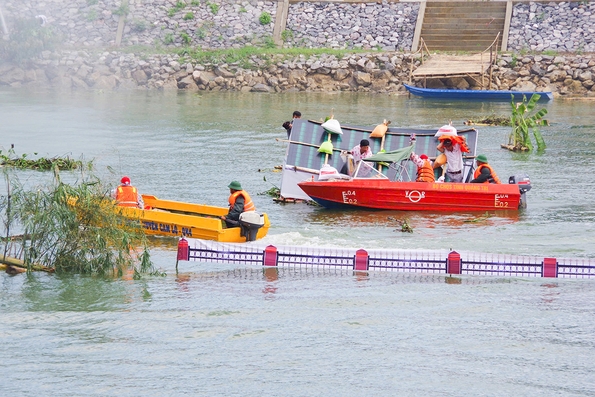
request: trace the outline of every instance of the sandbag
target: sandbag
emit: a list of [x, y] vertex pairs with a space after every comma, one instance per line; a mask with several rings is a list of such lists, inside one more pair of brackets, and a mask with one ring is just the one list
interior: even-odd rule
[[380, 124], [375, 127], [370, 136], [370, 138], [383, 138], [386, 133], [388, 129], [388, 125], [392, 122], [390, 121], [384, 120], [383, 124]]

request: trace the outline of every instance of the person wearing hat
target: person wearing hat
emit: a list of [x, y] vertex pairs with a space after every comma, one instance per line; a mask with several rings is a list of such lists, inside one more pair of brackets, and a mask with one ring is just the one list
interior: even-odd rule
[[412, 152], [410, 156], [411, 159], [417, 167], [417, 175], [416, 182], [435, 182], [435, 177], [433, 167], [431, 162], [426, 154], [422, 154], [419, 156]]
[[[443, 166], [446, 162], [446, 168], [445, 173], [447, 182], [463, 182], [463, 152], [470, 152], [463, 136], [458, 136], [456, 129], [450, 125], [448, 126], [444, 126], [439, 129], [436, 136], [440, 142], [436, 149], [444, 155], [439, 155], [433, 165], [434, 169]], [[444, 175], [439, 178], [439, 181], [445, 181]]]
[[136, 187], [131, 186], [131, 182], [129, 176], [123, 176], [121, 179], [121, 184], [116, 188], [112, 192], [112, 198], [116, 200], [118, 206], [131, 207], [136, 207], [144, 209], [144, 202], [141, 195], [138, 192]]
[[240, 214], [247, 211], [255, 211], [256, 209], [250, 197], [247, 192], [243, 190], [241, 184], [237, 181], [233, 181], [227, 186], [230, 190], [229, 205], [229, 213], [225, 216], [221, 216], [221, 219], [226, 222], [227, 227], [231, 227], [238, 226]]
[[496, 173], [488, 163], [487, 156], [483, 154], [481, 154], [476, 157], [476, 161], [477, 167], [474, 174], [474, 179], [469, 182], [473, 183], [489, 183], [500, 184], [501, 182]]

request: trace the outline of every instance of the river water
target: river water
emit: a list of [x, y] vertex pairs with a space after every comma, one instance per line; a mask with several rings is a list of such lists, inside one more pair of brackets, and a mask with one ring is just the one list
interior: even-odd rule
[[[595, 284], [589, 280], [553, 280], [408, 274], [373, 272], [364, 276], [345, 271], [280, 269], [274, 273], [235, 265], [183, 262], [175, 274], [176, 241], [151, 238], [153, 261], [167, 276], [107, 281], [88, 277], [36, 274], [29, 276], [0, 275], [0, 352], [6, 371], [0, 379], [1, 396], [113, 396], [176, 396], [180, 395], [221, 396], [360, 396], [364, 395], [441, 396], [593, 396], [595, 392], [592, 358], [595, 353]], [[264, 241], [272, 244], [374, 248], [449, 249], [545, 256], [595, 258], [594, 220], [595, 118], [592, 101], [556, 100], [545, 105], [552, 126], [541, 129], [548, 147], [545, 153], [511, 153], [499, 147], [507, 141], [508, 127], [479, 127], [478, 152], [485, 153], [501, 179], [527, 172], [532, 182], [526, 211], [497, 214], [456, 214], [367, 211], [334, 212], [301, 204], [276, 204], [264, 192], [279, 184], [281, 174], [274, 169], [283, 162], [286, 133], [281, 126], [297, 108], [305, 118], [320, 120], [332, 113], [344, 125], [374, 126], [387, 119], [395, 126], [437, 129], [450, 121], [459, 129], [465, 119], [510, 114], [510, 103], [438, 102], [404, 96], [356, 94], [276, 94], [141, 92], [32, 92], [22, 89], [0, 90], [0, 148], [6, 150], [14, 143], [16, 152], [48, 157], [67, 156], [94, 161], [99, 176], [115, 184], [126, 173], [141, 192], [164, 198], [225, 206], [230, 180], [239, 180], [252, 196], [259, 211], [267, 212], [273, 225]], [[48, 173], [20, 172], [22, 181], [34, 183], [50, 177]], [[402, 219], [414, 228], [413, 234], [399, 232]]]

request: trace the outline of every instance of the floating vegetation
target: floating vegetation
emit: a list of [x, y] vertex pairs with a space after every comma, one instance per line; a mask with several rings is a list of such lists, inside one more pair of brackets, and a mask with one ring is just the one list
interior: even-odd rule
[[469, 223], [475, 223], [485, 221], [492, 216], [489, 214], [490, 213], [486, 211], [485, 214], [479, 217], [467, 220], [465, 220], [462, 222]]
[[82, 182], [72, 185], [61, 182], [57, 172], [54, 176], [54, 180], [46, 185], [25, 188], [15, 176], [10, 176], [5, 169], [6, 189], [8, 194], [0, 197], [0, 221], [2, 226], [0, 244], [0, 262], [15, 267], [25, 268], [27, 271], [38, 270], [107, 276], [119, 276], [126, 274], [138, 279], [142, 273], [158, 274], [151, 263], [146, 237], [140, 222], [131, 221], [119, 214], [109, 196], [109, 190], [94, 176], [86, 177]]
[[274, 198], [279, 198], [280, 196], [280, 189], [277, 187], [271, 187], [270, 189], [261, 193], [258, 194], [261, 195], [266, 195], [270, 196]]
[[489, 116], [475, 119], [470, 119], [465, 121], [464, 124], [467, 125], [494, 126], [511, 126], [511, 122], [510, 117], [504, 116], [497, 116], [493, 114]]
[[[16, 155], [13, 144], [11, 148], [5, 153], [0, 149], [0, 166], [46, 171], [57, 169], [62, 170], [77, 170], [75, 169], [89, 170], [93, 170], [93, 161], [85, 162], [78, 160], [74, 160], [67, 156], [65, 157], [60, 157], [29, 159], [27, 154], [23, 154], [20, 156]], [[35, 157], [38, 153], [34, 153]]]
[[[261, 195], [266, 195], [270, 196], [274, 198], [279, 198], [280, 196], [280, 188], [274, 185], [270, 189], [264, 192], [258, 194]], [[263, 181], [267, 182], [266, 176], [263, 176]], [[261, 172], [261, 170], [258, 171]]]
[[515, 103], [513, 98], [511, 101], [512, 114], [511, 118], [512, 126], [512, 130], [509, 136], [509, 140], [507, 145], [501, 145], [501, 147], [513, 151], [533, 151], [533, 146], [531, 136], [531, 131], [537, 146], [537, 152], [541, 153], [545, 150], [546, 146], [544, 139], [539, 130], [538, 126], [549, 126], [549, 122], [543, 118], [549, 112], [544, 108], [537, 110], [536, 108], [540, 95], [535, 93], [528, 99], [523, 95], [523, 102]]
[[395, 231], [405, 232], [409, 233], [413, 233], [413, 229], [409, 224], [407, 220], [407, 219], [402, 220], [391, 217], [389, 217], [386, 219], [397, 222], [400, 226], [400, 229], [396, 229]]

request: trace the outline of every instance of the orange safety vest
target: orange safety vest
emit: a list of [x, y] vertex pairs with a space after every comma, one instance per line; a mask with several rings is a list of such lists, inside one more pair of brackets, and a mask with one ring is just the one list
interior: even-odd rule
[[435, 177], [433, 167], [431, 163], [427, 160], [423, 160], [423, 166], [419, 168], [418, 169], [417, 177], [416, 181], [419, 182], [435, 182]]
[[490, 183], [501, 184], [501, 182], [497, 175], [490, 165], [486, 164], [480, 164], [477, 168], [474, 173], [474, 179], [479, 178], [477, 177], [481, 174], [481, 170], [484, 166], [490, 170], [490, 174], [491, 174], [490, 178], [486, 181], [483, 183]]
[[118, 186], [116, 196], [116, 201], [119, 206], [130, 207], [139, 207], [137, 189], [132, 186]]
[[229, 200], [230, 210], [233, 209], [236, 200], [239, 195], [242, 195], [244, 198], [244, 207], [243, 212], [250, 211], [255, 211], [255, 206], [247, 192], [243, 190], [239, 191], [237, 191], [230, 195]]

